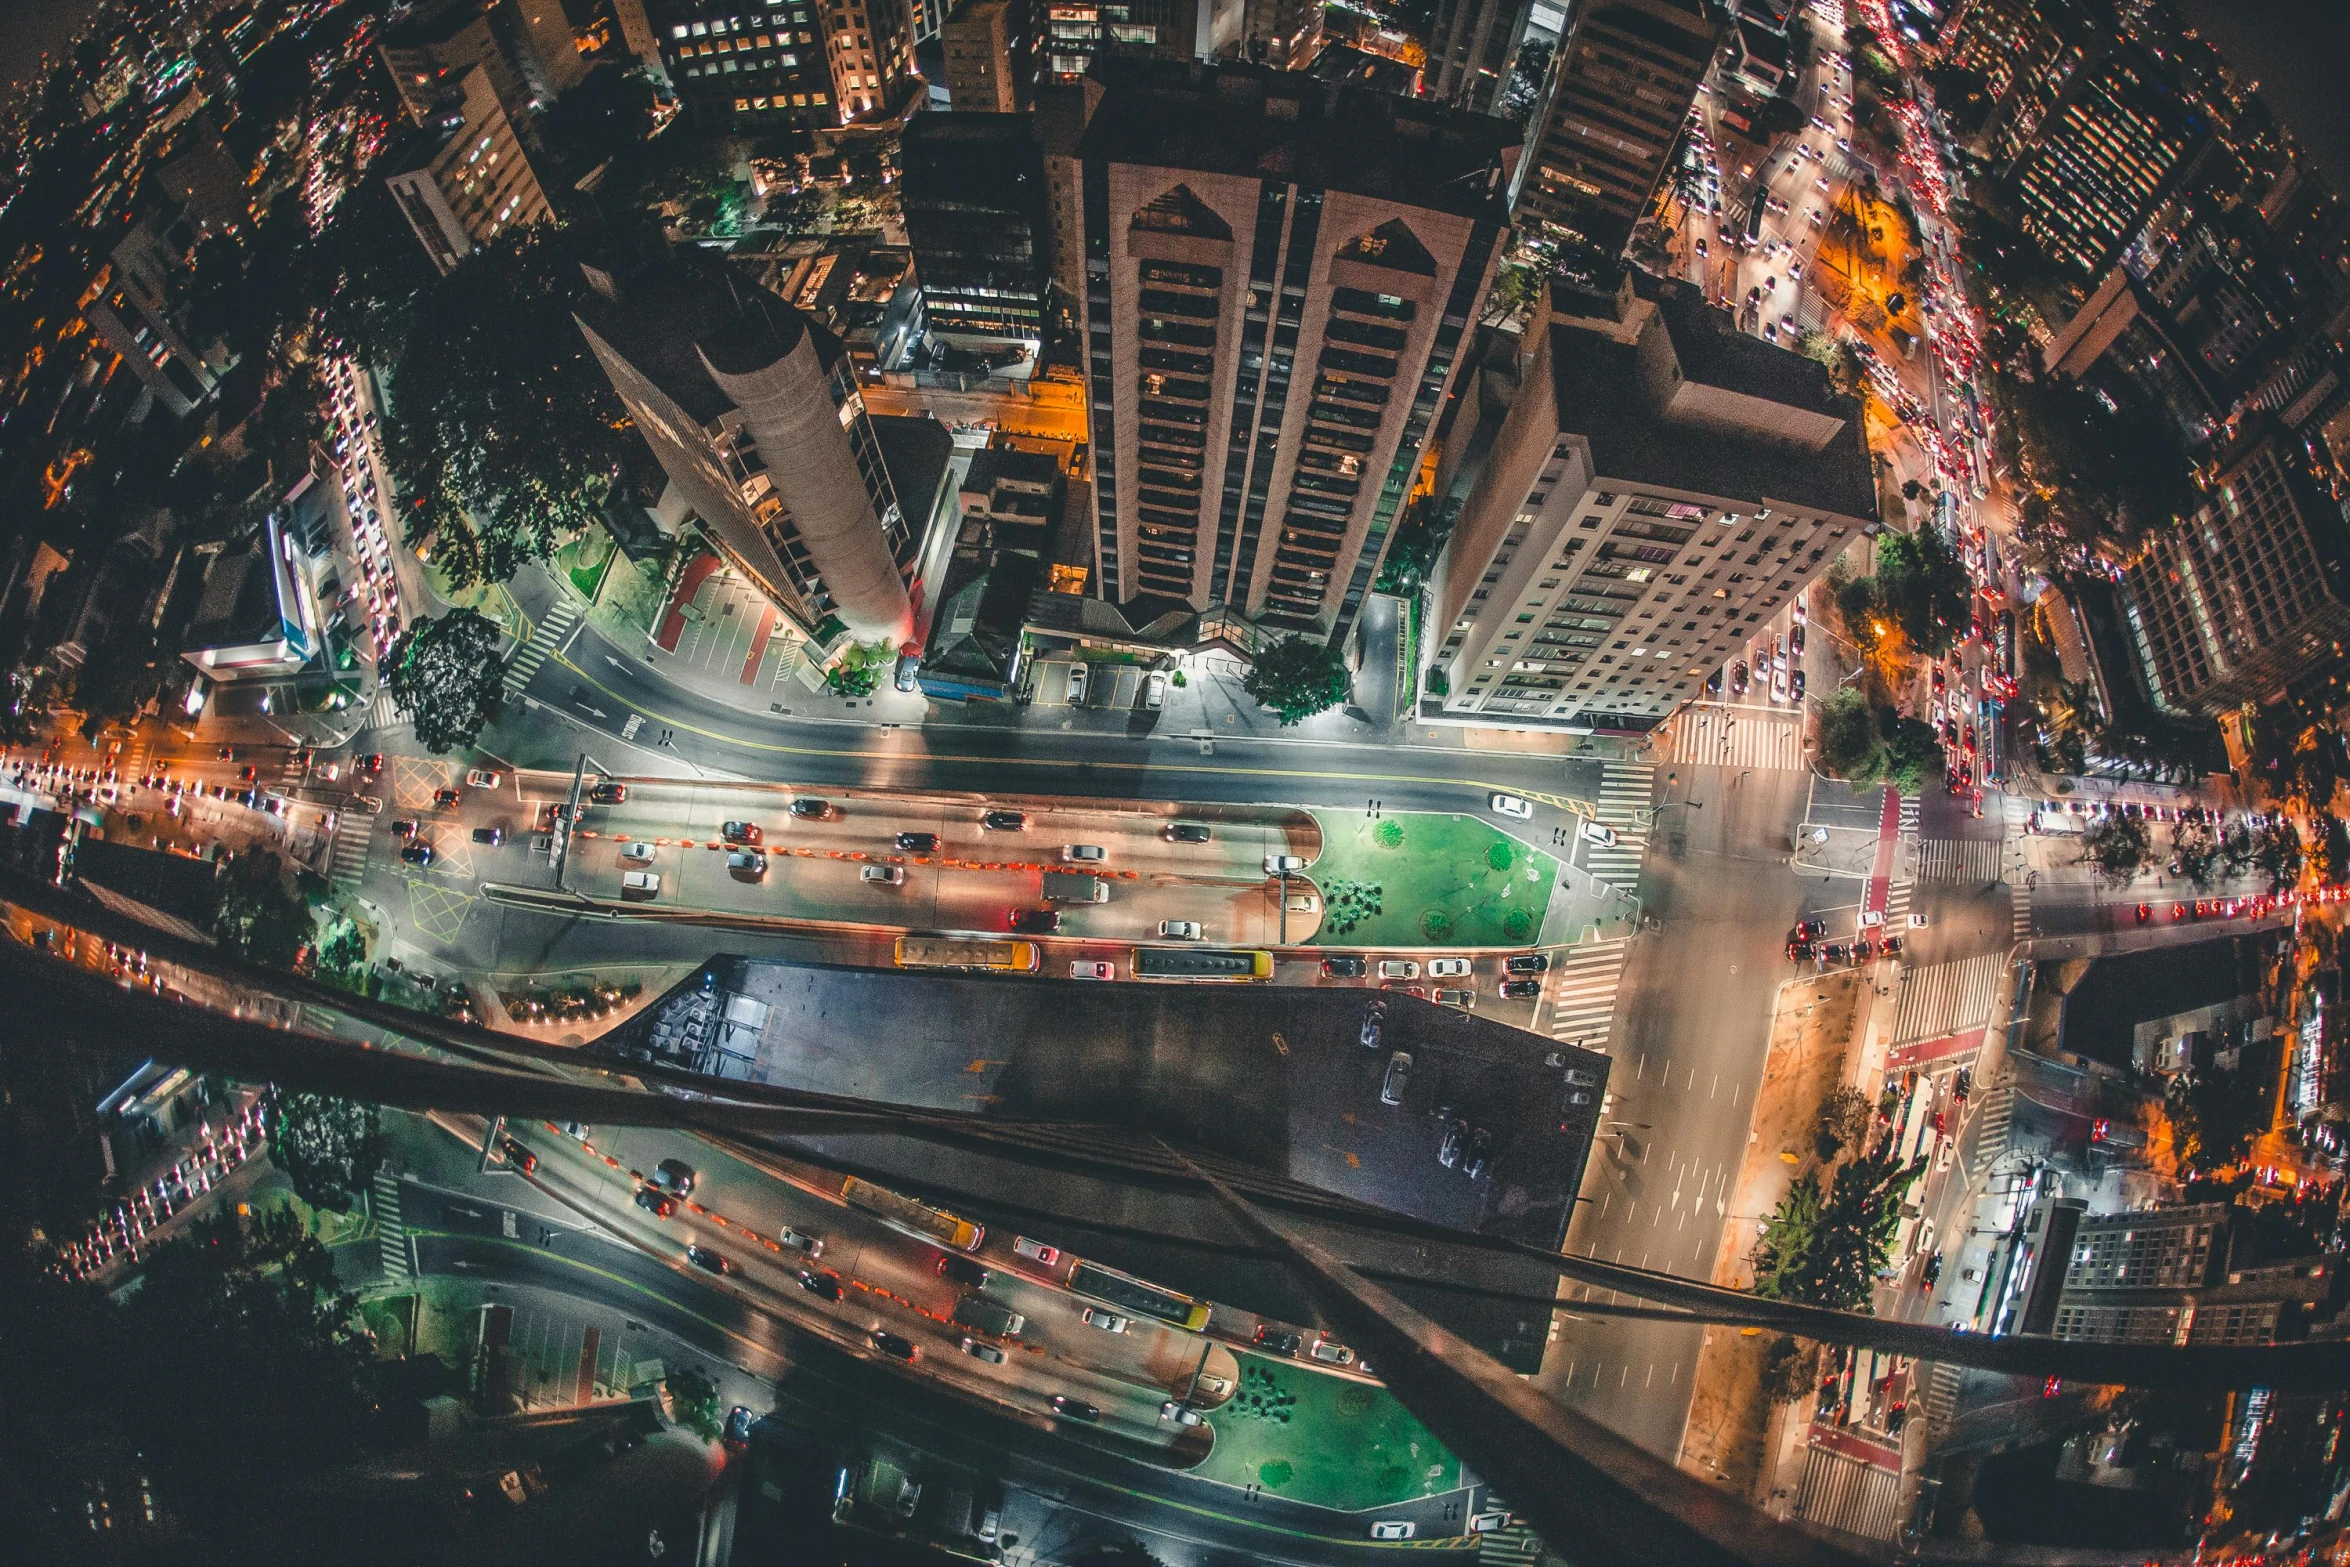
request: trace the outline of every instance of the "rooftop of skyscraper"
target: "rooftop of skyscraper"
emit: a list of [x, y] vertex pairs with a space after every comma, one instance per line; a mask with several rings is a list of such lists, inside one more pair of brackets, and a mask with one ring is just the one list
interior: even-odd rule
[[1236, 63], [1105, 57], [1096, 61], [1086, 89], [1094, 104], [1080, 149], [1083, 157], [1259, 178], [1270, 177], [1475, 218], [1505, 221], [1507, 177], [1523, 134], [1512, 122], [1401, 98], [1365, 86], [1318, 80], [1305, 74]]
[[695, 417], [706, 422], [720, 418], [732, 405], [711, 379], [707, 367], [738, 374], [776, 363], [809, 334], [821, 361], [830, 365], [843, 351], [839, 341], [803, 313], [726, 262], [685, 246], [651, 261], [625, 270], [590, 273], [590, 288], [577, 308], [581, 319]]

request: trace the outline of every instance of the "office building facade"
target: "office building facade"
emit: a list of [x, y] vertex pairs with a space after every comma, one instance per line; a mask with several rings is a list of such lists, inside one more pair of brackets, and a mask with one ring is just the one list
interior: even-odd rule
[[1250, 66], [1104, 61], [1087, 93], [1096, 102], [1079, 146], [1084, 328], [1094, 443], [1095, 594], [1119, 604], [1183, 605], [1249, 624], [1343, 637], [1350, 629], [1420, 462], [1470, 323], [1491, 279], [1505, 222], [1502, 194], [1516, 131], [1504, 122]]
[[711, 544], [812, 638], [828, 617], [837, 617], [858, 640], [903, 645], [913, 630], [908, 586], [918, 543], [899, 502], [842, 344], [814, 321], [715, 257], [683, 249], [623, 277], [595, 270], [576, 316], [592, 349], [677, 492], [697, 515]]
[[439, 271], [445, 275], [476, 248], [490, 243], [509, 228], [552, 219], [552, 212], [512, 126], [498, 102], [485, 71], [477, 67], [465, 73], [457, 91], [440, 106], [438, 125], [419, 133], [413, 145], [395, 150], [387, 183], [400, 210]]
[[1535, 221], [1578, 238], [1609, 258], [1621, 254], [1638, 220], [1646, 213], [1721, 37], [1721, 22], [1702, 0], [1587, 0], [1572, 20], [1537, 123], [1540, 128], [1520, 176], [1515, 211], [1521, 225]]
[[1005, 114], [1023, 113], [1034, 106], [1036, 85], [1035, 19], [1040, 9], [1029, 0], [964, 0], [945, 21], [941, 38], [950, 104], [954, 111]]
[[901, 145], [902, 193], [906, 227], [931, 331], [952, 340], [1025, 341], [1033, 347], [1041, 341], [1046, 277], [1045, 185], [1042, 155], [1026, 116], [957, 112], [918, 115], [906, 128]]
[[647, 0], [647, 14], [682, 105], [702, 125], [718, 128], [821, 127], [886, 116], [903, 107], [915, 88], [911, 13], [903, 0], [822, 0], [761, 4], [753, 0]]
[[185, 332], [183, 304], [200, 230], [176, 206], [151, 209], [114, 248], [83, 315], [92, 332], [114, 350], [160, 406], [175, 416], [183, 416], [212, 396], [227, 362], [210, 362]]
[[446, 97], [474, 68], [484, 71], [504, 113], [517, 128], [525, 124], [536, 92], [498, 33], [509, 30], [493, 27], [490, 5], [480, 0], [446, 0], [442, 5], [420, 7], [384, 35], [378, 47], [397, 93], [412, 121], [420, 127], [434, 124]]
[[1558, 285], [1527, 331], [1534, 359], [1464, 506], [1441, 568], [1436, 666], [1447, 677], [1441, 712], [1464, 719], [1573, 730], [1646, 731], [1691, 697], [1877, 517], [1874, 478], [1858, 403], [1833, 391], [1820, 364], [1741, 333], [1695, 289], [1669, 281], [1636, 293], [1629, 280], [1613, 295], [1592, 296]]
[[2230, 1258], [2237, 1211], [2228, 1203], [2081, 1216], [2065, 1262], [2051, 1330], [2058, 1339], [2100, 1343], [2152, 1345], [2251, 1345], [2299, 1339], [2339, 1305], [2339, 1287], [2330, 1258], [2308, 1257], [2244, 1266]]
[[2184, 159], [2208, 132], [2207, 123], [2149, 53], [2123, 45], [2081, 65], [2022, 143], [2003, 180], [2023, 232], [2051, 262], [2082, 279], [2101, 276], [2144, 222]]
[[2350, 640], [2350, 532], [2338, 504], [2311, 485], [2286, 439], [2272, 432], [2255, 436], [2219, 473], [2197, 513], [2151, 538], [2124, 567], [2123, 605], [2133, 643], [2154, 702], [2169, 712], [2213, 716], [2242, 704], [2266, 702], [2321, 666], [2339, 663]]

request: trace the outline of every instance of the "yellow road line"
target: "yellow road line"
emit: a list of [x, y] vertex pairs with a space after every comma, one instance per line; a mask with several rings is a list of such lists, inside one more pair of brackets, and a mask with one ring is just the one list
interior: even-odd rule
[[[1420, 784], [1485, 792], [1524, 793], [1495, 783], [1472, 779], [1305, 768], [1203, 766], [1193, 763], [1146, 761], [1133, 762], [1010, 756], [977, 756], [934, 752], [910, 753], [888, 750], [827, 748], [754, 740], [710, 730], [635, 703], [565, 657], [551, 658], [612, 701], [657, 722], [723, 744], [779, 755], [815, 756], [900, 762], [1046, 767], [1066, 770], [1088, 768], [1132, 772], [1159, 772], [1275, 778], [1345, 779], [1388, 784]], [[1587, 803], [1562, 796], [1534, 793], [1526, 796], [1584, 815], [1592, 808]]]

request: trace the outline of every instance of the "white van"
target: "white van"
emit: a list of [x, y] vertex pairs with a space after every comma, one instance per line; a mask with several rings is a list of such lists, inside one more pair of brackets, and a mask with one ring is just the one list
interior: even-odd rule
[[658, 873], [643, 871], [631, 871], [624, 874], [622, 881], [623, 898], [636, 899], [650, 899], [658, 896], [661, 885], [661, 877]]

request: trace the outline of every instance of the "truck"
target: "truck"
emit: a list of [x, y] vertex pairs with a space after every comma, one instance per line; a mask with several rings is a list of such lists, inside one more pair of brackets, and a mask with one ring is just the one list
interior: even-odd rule
[[1047, 871], [1042, 874], [1042, 895], [1047, 901], [1058, 902], [1103, 903], [1109, 900], [1109, 884], [1101, 877], [1071, 872]]
[[1025, 1325], [1024, 1315], [982, 1294], [973, 1293], [959, 1297], [950, 1317], [956, 1323], [979, 1332], [1001, 1337], [1017, 1337]]

